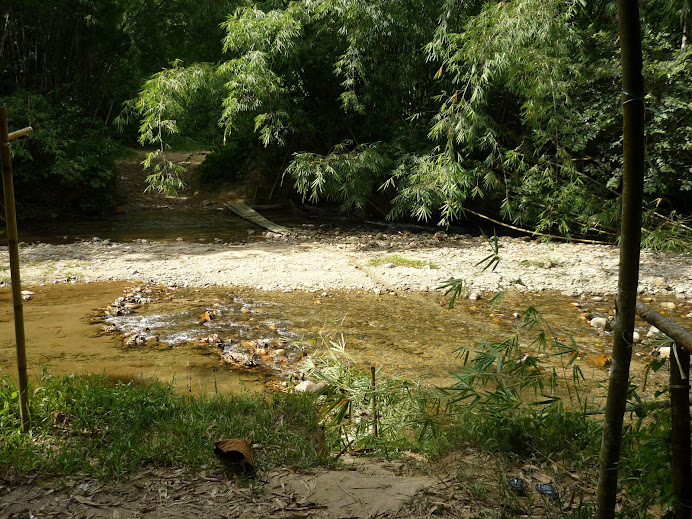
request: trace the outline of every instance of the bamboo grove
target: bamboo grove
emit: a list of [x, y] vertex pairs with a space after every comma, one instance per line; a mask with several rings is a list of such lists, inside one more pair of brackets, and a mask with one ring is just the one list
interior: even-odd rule
[[[548, 234], [615, 241], [618, 231], [622, 165], [622, 114], [616, 5], [610, 1], [519, 0], [507, 1], [405, 0], [400, 2], [343, 0], [266, 1], [146, 2], [142, 0], [29, 2], [13, 0], [3, 9], [4, 27], [0, 33], [0, 63], [5, 71], [0, 91], [27, 119], [16, 124], [40, 126], [31, 118], [49, 117], [68, 138], [37, 132], [35, 138], [51, 142], [52, 157], [43, 158], [43, 180], [107, 193], [110, 172], [101, 159], [113, 139], [153, 146], [157, 156], [183, 141], [215, 149], [210, 159], [226, 164], [234, 179], [259, 174], [283, 180], [283, 189], [312, 202], [334, 202], [347, 211], [385, 213], [389, 218], [423, 220], [445, 226], [468, 216], [467, 209], [508, 224]], [[642, 1], [642, 23], [647, 115], [644, 245], [654, 248], [682, 248], [689, 238], [686, 220], [692, 209], [692, 59], [687, 41], [689, 0]], [[180, 172], [165, 162], [149, 176], [155, 188], [174, 189]], [[18, 170], [40, 154], [29, 146], [17, 152]], [[71, 13], [61, 19], [49, 14], [57, 11]], [[122, 133], [113, 135], [114, 120]]]

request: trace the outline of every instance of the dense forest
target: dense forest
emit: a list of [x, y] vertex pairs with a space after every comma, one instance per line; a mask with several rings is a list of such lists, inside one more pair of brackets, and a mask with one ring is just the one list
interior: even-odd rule
[[[179, 168], [164, 159], [169, 146], [212, 148], [204, 172], [214, 183], [261, 176], [308, 201], [336, 203], [345, 211], [382, 213], [393, 219], [420, 219], [445, 226], [472, 213], [547, 234], [617, 239], [622, 166], [622, 108], [616, 4], [609, 0], [514, 0], [510, 1], [404, 0], [399, 2], [343, 0], [266, 1], [192, 0], [5, 0], [0, 31], [0, 97], [8, 106], [11, 130], [32, 124], [34, 136], [13, 145], [17, 189], [23, 209], [97, 211], [106, 206], [113, 179], [113, 159], [122, 147], [140, 143], [152, 148], [150, 182], [158, 189], [174, 189], [179, 183]], [[644, 244], [656, 248], [684, 248], [690, 230], [685, 221], [692, 212], [692, 55], [688, 41], [690, 0], [646, 0], [641, 3], [647, 116]]]

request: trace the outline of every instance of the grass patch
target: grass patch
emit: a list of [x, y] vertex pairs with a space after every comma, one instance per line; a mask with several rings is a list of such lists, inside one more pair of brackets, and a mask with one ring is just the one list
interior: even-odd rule
[[368, 263], [369, 266], [380, 266], [389, 263], [399, 266], [411, 267], [419, 269], [423, 268], [427, 266], [432, 269], [439, 269], [439, 266], [435, 263], [423, 260], [410, 259], [397, 254], [391, 254], [380, 257], [371, 259]]
[[255, 455], [257, 470], [264, 471], [279, 466], [313, 467], [325, 462], [319, 416], [314, 396], [301, 394], [277, 394], [269, 398], [259, 395], [217, 395], [202, 398], [175, 394], [171, 387], [158, 384], [139, 385], [111, 383], [104, 377], [44, 377], [31, 393], [29, 405], [33, 429], [27, 435], [20, 432], [17, 389], [7, 377], [0, 380], [0, 476], [10, 479], [39, 475], [45, 477], [80, 473], [96, 477], [120, 477], [146, 466], [181, 467], [194, 471], [218, 463], [212, 451], [215, 440], [232, 437], [247, 438], [262, 445]]
[[545, 260], [529, 259], [531, 260], [522, 260], [520, 263], [521, 266], [531, 266], [548, 269], [562, 265], [559, 260], [553, 258], [549, 258]]

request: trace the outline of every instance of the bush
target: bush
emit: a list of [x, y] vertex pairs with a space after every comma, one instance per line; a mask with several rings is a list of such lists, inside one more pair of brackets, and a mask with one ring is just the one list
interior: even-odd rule
[[112, 184], [114, 158], [121, 148], [103, 122], [89, 117], [76, 99], [57, 103], [45, 95], [22, 92], [13, 95], [7, 99], [8, 117], [10, 121], [10, 131], [29, 126], [35, 128], [31, 135], [13, 142], [13, 167], [17, 202], [21, 212], [59, 212], [98, 213], [110, 204], [110, 188]]

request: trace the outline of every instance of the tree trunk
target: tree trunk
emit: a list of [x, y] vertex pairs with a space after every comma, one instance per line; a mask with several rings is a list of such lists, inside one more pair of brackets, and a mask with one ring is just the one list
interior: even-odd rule
[[613, 338], [613, 353], [601, 449], [598, 487], [596, 505], [596, 519], [614, 518], [617, 490], [617, 475], [621, 446], [622, 427], [626, 403], [632, 348], [639, 269], [643, 187], [643, 181], [645, 168], [644, 141], [644, 87], [642, 73], [642, 52], [638, 0], [618, 0], [619, 26], [624, 97], [623, 114], [623, 154], [624, 164], [622, 198], [622, 214], [617, 302], [617, 313]]

